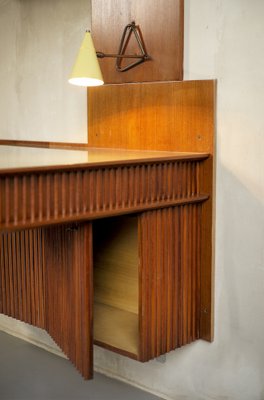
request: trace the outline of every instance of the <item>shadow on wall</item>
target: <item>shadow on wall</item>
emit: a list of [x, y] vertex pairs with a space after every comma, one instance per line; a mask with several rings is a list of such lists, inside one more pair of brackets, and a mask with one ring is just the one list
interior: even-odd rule
[[[217, 202], [216, 225], [216, 314], [217, 326], [216, 335], [217, 340], [224, 341], [227, 347], [233, 346], [237, 347], [237, 355], [233, 362], [238, 375], [243, 368], [252, 368], [252, 374], [259, 378], [259, 383], [262, 388], [262, 398], [264, 398], [264, 385], [263, 381], [264, 371], [264, 350], [263, 343], [264, 321], [263, 315], [264, 293], [264, 202], [244, 184], [245, 176], [237, 176], [223, 165], [219, 165], [217, 176], [217, 192], [216, 196]], [[221, 358], [230, 357], [230, 352], [222, 353]], [[251, 377], [239, 376], [246, 381]]]

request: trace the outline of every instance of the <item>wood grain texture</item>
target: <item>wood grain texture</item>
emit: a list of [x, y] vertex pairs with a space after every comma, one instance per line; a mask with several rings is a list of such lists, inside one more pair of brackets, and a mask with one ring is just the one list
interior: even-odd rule
[[93, 353], [92, 349], [93, 341], [93, 297], [92, 242], [92, 226], [89, 222], [84, 224], [60, 226], [45, 229], [45, 251], [46, 273], [46, 329], [51, 336], [80, 372], [87, 380], [93, 376]]
[[85, 378], [91, 378], [93, 373], [92, 364], [93, 360], [92, 355], [92, 301], [93, 295], [92, 262], [92, 243], [91, 224], [69, 225], [48, 228], [40, 228], [8, 233], [4, 232], [0, 234], [0, 265], [1, 269], [0, 284], [0, 312], [46, 330]]
[[45, 314], [45, 272], [44, 251], [45, 247], [44, 242], [43, 230], [39, 228], [40, 229], [20, 231], [10, 233], [0, 232], [0, 313], [1, 313], [41, 328], [45, 328], [46, 319]]
[[200, 250], [201, 227], [200, 223], [201, 213], [201, 205], [187, 205], [143, 213], [139, 218], [140, 234], [140, 258], [141, 262], [140, 279], [140, 345], [139, 360], [146, 361], [200, 338], [200, 267], [201, 263]]
[[207, 197], [207, 193], [198, 193], [198, 171], [202, 158], [207, 159], [207, 154], [196, 161], [194, 156], [190, 156], [190, 160], [161, 162], [145, 164], [141, 162], [126, 166], [89, 168], [78, 168], [33, 172], [35, 171], [4, 173], [0, 173], [0, 229], [14, 229], [41, 226], [50, 224], [98, 218], [141, 211], [153, 208], [169, 206], [175, 204], [202, 201]]
[[[211, 81], [195, 82], [172, 82], [125, 85], [111, 85], [89, 91], [89, 146], [106, 147], [110, 148], [204, 152], [199, 155], [191, 154], [184, 159], [140, 160], [108, 165], [65, 167], [0, 171], [0, 261], [1, 265], [0, 300], [0, 311], [38, 326], [46, 328], [85, 377], [91, 377], [92, 312], [90, 307], [92, 298], [91, 269], [93, 264], [92, 249], [92, 235], [90, 223], [79, 224], [76, 231], [59, 224], [134, 213], [139, 213], [139, 325], [138, 329], [139, 341], [126, 349], [116, 349], [115, 344], [99, 342], [103, 346], [134, 358], [144, 361], [200, 338], [213, 340], [213, 267], [214, 167], [215, 82]], [[64, 315], [68, 304], [71, 316]], [[43, 227], [57, 223], [56, 227]], [[135, 344], [139, 354], [135, 356]], [[132, 323], [130, 332], [136, 327]]]
[[150, 83], [123, 85], [111, 85], [98, 88], [90, 88], [88, 92], [88, 119], [89, 147], [102, 147], [149, 150], [205, 152], [213, 154], [214, 150], [215, 102], [215, 81], [195, 81], [173, 82]]
[[[96, 50], [106, 53], [117, 53], [123, 31], [126, 25], [134, 21], [139, 26], [147, 52], [151, 56], [151, 60], [144, 63], [127, 72], [121, 73], [116, 71], [115, 64], [115, 59], [107, 58], [99, 60], [105, 83], [114, 83], [156, 81], [183, 80], [183, 40], [184, 4], [183, 0], [166, 0], [166, 4], [159, 0], [135, 0], [131, 1], [123, 0], [92, 0], [92, 33]], [[126, 50], [126, 54], [139, 54], [135, 39], [132, 37]]]
[[93, 251], [94, 267], [94, 301], [103, 304], [126, 311], [138, 314], [138, 225], [136, 216], [123, 216], [119, 217], [103, 219], [93, 222], [93, 231], [94, 247]]
[[171, 161], [186, 161], [202, 160], [210, 155], [206, 153], [156, 151], [132, 150], [107, 148], [67, 149], [50, 149], [0, 145], [0, 175], [11, 175], [14, 173], [20, 174], [46, 172], [64, 171], [89, 170], [106, 167], [107, 168], [122, 166], [146, 165], [160, 162], [159, 163]]
[[205, 191], [210, 194], [208, 200], [202, 204], [201, 225], [202, 229], [201, 234], [201, 258], [202, 262], [201, 267], [201, 306], [200, 329], [200, 337], [208, 341], [213, 341], [214, 337], [214, 256], [215, 230], [215, 170], [213, 157], [212, 156], [202, 164], [200, 173], [201, 181], [201, 191]]
[[138, 314], [127, 311], [101, 303], [94, 303], [94, 342], [95, 344], [108, 349], [111, 348], [111, 350], [138, 360], [139, 337], [138, 323]]
[[201, 299], [200, 335], [203, 339], [212, 341], [214, 336], [214, 242], [215, 176], [215, 129], [216, 107], [216, 81], [207, 80], [205, 81], [165, 82], [155, 83], [144, 83], [120, 85], [111, 85], [99, 88], [90, 89], [88, 93], [88, 114], [89, 146], [132, 149], [206, 152], [210, 154], [209, 160], [200, 164], [199, 192], [208, 194], [208, 202], [203, 203], [201, 222], [202, 227], [201, 242], [202, 261], [201, 268]]

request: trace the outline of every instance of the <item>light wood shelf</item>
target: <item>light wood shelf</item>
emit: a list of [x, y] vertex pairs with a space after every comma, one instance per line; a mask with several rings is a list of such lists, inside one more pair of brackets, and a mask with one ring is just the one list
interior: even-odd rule
[[137, 355], [138, 353], [138, 315], [134, 313], [118, 309], [118, 308], [99, 303], [95, 303], [94, 308], [94, 340], [112, 347]]
[[124, 351], [138, 356], [139, 329], [138, 312], [138, 292], [139, 282], [138, 265], [139, 261], [138, 248], [138, 220], [137, 216], [131, 217], [124, 216], [116, 218], [110, 218], [103, 221], [97, 221], [93, 223], [94, 233], [94, 338], [96, 343], [102, 346], [109, 346], [114, 348], [120, 352]]

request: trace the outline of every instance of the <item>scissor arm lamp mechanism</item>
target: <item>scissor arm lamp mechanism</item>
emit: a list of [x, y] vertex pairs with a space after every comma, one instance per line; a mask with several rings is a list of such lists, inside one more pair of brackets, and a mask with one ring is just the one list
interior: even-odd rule
[[[98, 58], [116, 58], [116, 67], [117, 71], [122, 72], [128, 71], [130, 69], [152, 58], [147, 54], [143, 40], [138, 25], [137, 27], [134, 21], [125, 27], [122, 35], [120, 44], [119, 49], [117, 54], [109, 54], [101, 52], [100, 51], [96, 52]], [[126, 49], [129, 41], [132, 34], [134, 34], [136, 40], [141, 54], [125, 54]], [[122, 68], [122, 60], [126, 58], [129, 59], [136, 59], [138, 60]]]

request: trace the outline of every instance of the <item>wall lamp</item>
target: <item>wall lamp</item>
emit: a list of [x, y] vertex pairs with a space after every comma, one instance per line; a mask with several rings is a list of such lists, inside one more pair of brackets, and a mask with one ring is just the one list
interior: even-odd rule
[[[82, 43], [74, 66], [69, 81], [69, 83], [80, 86], [98, 86], [104, 84], [102, 73], [98, 62], [98, 58], [116, 58], [116, 70], [119, 72], [125, 72], [146, 61], [151, 59], [146, 51], [139, 27], [133, 22], [125, 26], [120, 42], [119, 49], [117, 54], [109, 54], [101, 52], [96, 52], [91, 35], [90, 31], [86, 31], [85, 36]], [[134, 35], [140, 52], [140, 54], [125, 54], [131, 35]], [[123, 59], [131, 59], [135, 61], [123, 67], [122, 64]]]

